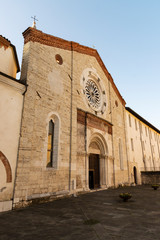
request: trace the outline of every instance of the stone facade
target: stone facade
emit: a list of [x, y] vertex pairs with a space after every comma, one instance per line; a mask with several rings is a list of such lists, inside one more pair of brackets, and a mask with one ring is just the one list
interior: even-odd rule
[[[125, 129], [125, 102], [118, 91], [111, 76], [105, 67], [96, 50], [85, 47], [72, 42], [65, 41], [43, 33], [35, 29], [29, 28], [24, 33], [25, 40], [21, 81], [27, 84], [27, 91], [25, 94], [21, 133], [19, 151], [17, 175], [15, 195], [15, 203], [32, 199], [43, 196], [57, 195], [63, 192], [66, 194], [89, 189], [89, 157], [90, 153], [99, 155], [99, 163], [100, 169], [99, 184], [101, 188], [128, 183], [127, 159]], [[55, 149], [58, 155], [57, 167], [46, 168], [47, 148], [47, 135], [49, 119], [53, 114], [58, 120], [58, 143]], [[101, 102], [98, 110], [94, 109], [89, 104], [86, 99], [84, 81], [87, 76], [99, 86], [101, 93]], [[123, 158], [123, 169], [120, 169], [119, 154], [119, 139], [121, 139]], [[63, 65], [56, 60], [56, 56], [60, 56], [63, 60]]]
[[[20, 207], [34, 201], [38, 198], [42, 198], [48, 200], [54, 198], [92, 189], [99, 188], [104, 189], [110, 187], [116, 187], [120, 185], [129, 185], [135, 182], [133, 168], [137, 175], [137, 184], [141, 184], [141, 178], [140, 174], [141, 170], [144, 166], [144, 155], [146, 160], [151, 154], [146, 146], [146, 152], [142, 154], [142, 147], [140, 144], [143, 138], [136, 129], [130, 127], [128, 119], [128, 111], [125, 107], [125, 102], [118, 90], [112, 78], [101, 59], [97, 51], [94, 49], [87, 47], [46, 34], [34, 28], [29, 28], [23, 33], [24, 39], [24, 46], [20, 84], [27, 86], [23, 99], [23, 112], [21, 122], [17, 121], [20, 130], [20, 138], [18, 148], [17, 167], [16, 176], [13, 194], [13, 207]], [[159, 146], [160, 132], [151, 126], [145, 123], [151, 132], [155, 132], [156, 136], [156, 141], [146, 139], [147, 143], [152, 145], [152, 156], [154, 160], [154, 168], [159, 167]], [[136, 151], [131, 151], [130, 139], [134, 139], [136, 143], [135, 147]], [[137, 119], [137, 124], [144, 124], [144, 122], [132, 113], [132, 118]], [[146, 162], [146, 166], [151, 167], [151, 163]], [[20, 107], [18, 111], [21, 113], [21, 103], [18, 103]], [[16, 141], [18, 145], [18, 131], [17, 136]]]

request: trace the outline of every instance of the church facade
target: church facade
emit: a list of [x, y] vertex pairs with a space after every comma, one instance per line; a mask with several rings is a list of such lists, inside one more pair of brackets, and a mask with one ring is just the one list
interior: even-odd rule
[[[34, 28], [28, 28], [23, 32], [24, 40], [24, 47], [21, 74], [21, 78], [17, 85], [22, 87], [21, 94], [21, 100], [18, 104], [19, 110], [16, 108], [21, 120], [16, 121], [18, 128], [15, 141], [11, 140], [16, 144], [17, 157], [14, 161], [14, 166], [11, 170], [15, 180], [10, 189], [10, 195], [5, 195], [7, 188], [1, 193], [3, 197], [3, 201], [12, 201], [12, 207], [19, 207], [27, 204], [38, 198], [45, 198], [50, 199], [62, 196], [88, 191], [99, 188], [104, 189], [121, 185], [141, 184], [141, 171], [155, 171], [160, 169], [160, 131], [150, 124], [131, 109], [125, 107], [125, 101], [122, 97], [109, 73], [96, 50], [79, 44], [74, 42], [64, 40], [44, 33]], [[9, 149], [3, 147], [1, 151], [10, 163]], [[149, 135], [143, 135], [146, 127]], [[137, 128], [133, 127], [133, 122], [137, 124]], [[150, 139], [151, 133], [155, 138]], [[5, 169], [4, 171], [3, 178], [5, 180]]]

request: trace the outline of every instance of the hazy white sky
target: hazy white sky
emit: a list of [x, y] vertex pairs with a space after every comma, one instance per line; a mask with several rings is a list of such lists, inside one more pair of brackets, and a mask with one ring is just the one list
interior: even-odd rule
[[26, 1], [20, 0], [8, 0], [4, 1], [0, 0], [1, 5], [0, 24], [0, 34], [9, 39], [16, 47], [20, 64], [21, 65], [23, 46], [23, 41], [22, 32], [28, 27], [32, 25], [32, 21], [31, 16], [37, 15], [38, 20], [37, 25], [37, 29], [49, 34], [82, 44], [91, 47], [95, 46], [108, 70], [111, 74], [120, 92], [127, 104], [131, 108], [156, 127], [160, 129], [160, 45], [160, 0], [44, 0], [30, 0]]

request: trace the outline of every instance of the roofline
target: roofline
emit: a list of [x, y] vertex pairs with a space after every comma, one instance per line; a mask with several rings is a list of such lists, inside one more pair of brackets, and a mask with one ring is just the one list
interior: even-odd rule
[[25, 85], [26, 85], [23, 81], [19, 80], [4, 73], [0, 71], [0, 75], [1, 75], [14, 81], [20, 84]]
[[153, 126], [153, 125], [143, 118], [138, 114], [130, 108], [129, 107], [125, 107], [128, 112], [129, 112], [141, 121], [147, 125], [158, 133], [160, 134], [160, 130]]
[[91, 48], [72, 41], [65, 40], [61, 38], [60, 38], [44, 33], [41, 31], [34, 28], [29, 27], [22, 33], [24, 38], [24, 44], [25, 44], [30, 41], [34, 42], [38, 42], [42, 44], [59, 48], [67, 50], [72, 51], [72, 50], [80, 53], [92, 56], [94, 56], [97, 60], [99, 64], [100, 65], [109, 81], [111, 82], [112, 86], [120, 100], [124, 107], [126, 103], [115, 84], [113, 79], [111, 75], [108, 71], [103, 62], [99, 54], [96, 49]]
[[16, 47], [12, 44], [9, 45], [13, 48], [14, 53], [17, 66], [17, 73], [20, 72], [20, 68], [17, 54]]
[[18, 59], [16, 49], [16, 47], [12, 44], [11, 43], [9, 40], [1, 35], [0, 36], [1, 40], [4, 47], [7, 48], [10, 46], [11, 46], [14, 52], [15, 59], [16, 61], [17, 69], [17, 73], [20, 72], [20, 68]]

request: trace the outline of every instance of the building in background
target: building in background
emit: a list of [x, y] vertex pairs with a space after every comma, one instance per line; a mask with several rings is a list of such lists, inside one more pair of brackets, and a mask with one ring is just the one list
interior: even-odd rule
[[[20, 82], [8, 76], [11, 86], [7, 87], [6, 78], [0, 87], [3, 93], [0, 98], [3, 108], [7, 109], [6, 114], [2, 119], [1, 130], [5, 138], [1, 140], [0, 151], [10, 164], [13, 179], [10, 183], [10, 188], [5, 181], [6, 171], [4, 160], [0, 158], [3, 169], [1, 189], [2, 189], [3, 202], [7, 200], [13, 203], [13, 207], [19, 207], [28, 204], [38, 198], [45, 198], [50, 199], [83, 191], [87, 191], [98, 188], [105, 189], [112, 186], [141, 184], [141, 170], [154, 171], [160, 168], [160, 132], [132, 110], [125, 107], [125, 102], [96, 50], [73, 42], [64, 40], [44, 33], [34, 27], [25, 30], [23, 34], [24, 38], [24, 47]], [[144, 136], [145, 126], [149, 135], [157, 136], [155, 141], [150, 137]]]
[[17, 158], [19, 141], [22, 109], [23, 103], [23, 94], [25, 91], [25, 86], [21, 82], [16, 80], [16, 73], [20, 71], [19, 65], [16, 52], [15, 46], [11, 44], [9, 40], [1, 36], [0, 37], [0, 211], [12, 209], [13, 190], [14, 192], [15, 177]]

